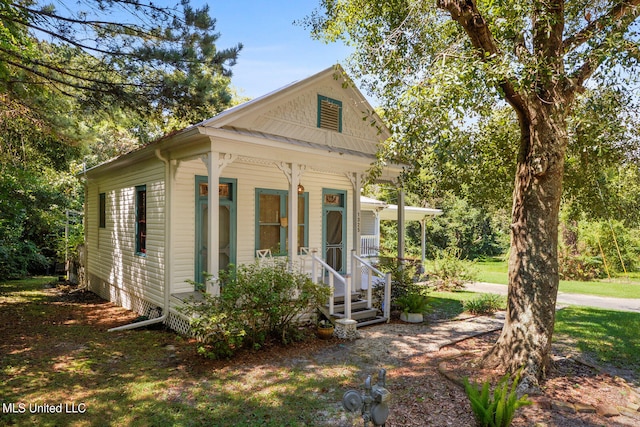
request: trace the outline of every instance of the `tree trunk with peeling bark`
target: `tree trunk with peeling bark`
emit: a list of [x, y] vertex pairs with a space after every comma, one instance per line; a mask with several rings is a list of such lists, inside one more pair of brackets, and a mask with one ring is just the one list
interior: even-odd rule
[[523, 378], [535, 385], [548, 366], [555, 318], [555, 307], [559, 282], [557, 253], [559, 213], [567, 138], [564, 112], [554, 104], [548, 105], [539, 101], [530, 106], [526, 118], [520, 118], [521, 138], [513, 198], [511, 233], [511, 251], [509, 261], [509, 284], [506, 321], [501, 334], [493, 349], [486, 355], [485, 361], [494, 366], [500, 366], [512, 373], [524, 368]]

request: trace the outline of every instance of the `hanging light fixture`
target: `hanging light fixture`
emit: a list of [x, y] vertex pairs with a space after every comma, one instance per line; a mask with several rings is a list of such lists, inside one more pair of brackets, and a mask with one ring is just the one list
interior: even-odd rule
[[304, 186], [303, 186], [300, 184], [298, 184], [297, 189], [298, 194], [303, 194], [305, 190]]

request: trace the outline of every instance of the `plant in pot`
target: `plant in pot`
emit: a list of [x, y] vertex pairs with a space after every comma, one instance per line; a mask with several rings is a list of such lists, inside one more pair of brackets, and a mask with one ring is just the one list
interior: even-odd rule
[[320, 320], [317, 325], [317, 334], [319, 338], [324, 339], [328, 339], [332, 337], [334, 332], [334, 327], [333, 323], [325, 318], [325, 319]]
[[427, 297], [419, 293], [409, 293], [401, 297], [396, 300], [396, 304], [400, 309], [401, 311], [400, 320], [411, 323], [420, 323], [424, 321], [424, 313], [428, 311], [429, 307], [429, 302]]

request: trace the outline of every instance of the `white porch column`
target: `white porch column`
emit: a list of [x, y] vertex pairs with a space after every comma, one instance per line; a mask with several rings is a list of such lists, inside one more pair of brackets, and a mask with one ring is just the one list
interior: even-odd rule
[[290, 266], [293, 270], [298, 258], [298, 214], [298, 186], [301, 182], [301, 177], [305, 170], [305, 166], [294, 163], [286, 163], [282, 162], [276, 165], [285, 175], [289, 182], [289, 193], [287, 209], [287, 237], [288, 243], [287, 248]]
[[405, 208], [404, 191], [402, 187], [398, 187], [398, 209], [397, 214], [398, 218], [397, 225], [398, 229], [397, 230], [398, 237], [397, 238], [398, 242], [397, 246], [398, 258], [402, 261], [405, 257], [405, 234], [404, 236], [405, 228]]
[[298, 186], [300, 183], [300, 169], [299, 165], [291, 162], [290, 167], [291, 172], [290, 177], [290, 182], [288, 202], [288, 250], [290, 266], [293, 269], [296, 263], [298, 256], [297, 244], [298, 242]]
[[213, 295], [219, 295], [220, 291], [218, 279], [219, 265], [219, 181], [223, 168], [235, 160], [237, 156], [228, 153], [224, 154], [211, 150], [203, 159], [208, 171], [208, 224], [207, 249], [208, 247], [207, 259], [208, 273], [212, 275], [211, 279], [207, 283], [207, 292]]
[[208, 171], [208, 215], [207, 258], [208, 273], [213, 276], [207, 282], [207, 293], [214, 295], [219, 295], [220, 290], [218, 281], [219, 259], [219, 179], [221, 166], [219, 161], [220, 155], [218, 152], [210, 151], [207, 156], [206, 162]]
[[356, 252], [356, 255], [361, 256], [361, 208], [360, 197], [361, 177], [359, 173], [355, 173], [354, 178], [352, 182], [353, 188], [353, 210], [354, 208], [353, 219], [354, 222], [353, 227], [353, 246]]

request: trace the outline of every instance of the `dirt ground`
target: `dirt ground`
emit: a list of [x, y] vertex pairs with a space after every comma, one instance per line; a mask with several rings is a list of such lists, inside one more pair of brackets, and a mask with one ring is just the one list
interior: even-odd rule
[[[272, 346], [257, 352], [246, 351], [229, 361], [209, 361], [197, 355], [192, 344], [186, 340], [174, 350], [177, 372], [186, 371], [195, 376], [217, 369], [280, 369], [284, 366], [305, 365], [311, 373], [327, 364], [353, 364], [361, 369], [363, 379], [369, 374], [375, 374], [379, 368], [387, 369], [387, 387], [392, 396], [387, 426], [474, 426], [474, 420], [468, 401], [457, 380], [463, 377], [479, 380], [500, 378], [498, 373], [480, 370], [476, 363], [482, 352], [488, 349], [498, 336], [496, 331], [439, 348], [433, 348], [413, 354], [401, 354], [389, 347], [389, 342], [375, 337], [377, 328], [386, 328], [387, 336], [410, 337], [416, 334], [415, 326], [394, 321], [391, 325], [362, 328], [362, 338], [354, 341], [346, 341], [335, 338], [324, 340], [312, 338], [290, 347]], [[549, 372], [540, 395], [530, 396], [535, 404], [519, 409], [513, 426], [586, 426], [640, 426], [640, 394], [638, 378], [617, 376], [615, 372], [582, 360], [570, 343], [558, 343], [554, 348], [554, 368]], [[99, 297], [87, 292], [69, 292], [74, 289], [61, 287], [48, 290], [55, 304], [86, 305], [91, 312], [88, 323], [100, 329], [130, 323], [135, 314], [109, 304], [98, 304]], [[336, 402], [333, 409], [319, 419], [319, 426], [363, 426], [360, 415], [347, 415], [339, 408], [341, 403]], [[12, 333], [19, 337], [22, 332], [15, 328], [32, 328], [28, 321], [12, 322]], [[428, 334], [429, 325], [421, 325], [421, 334]], [[362, 384], [353, 384], [353, 388], [362, 390]]]

